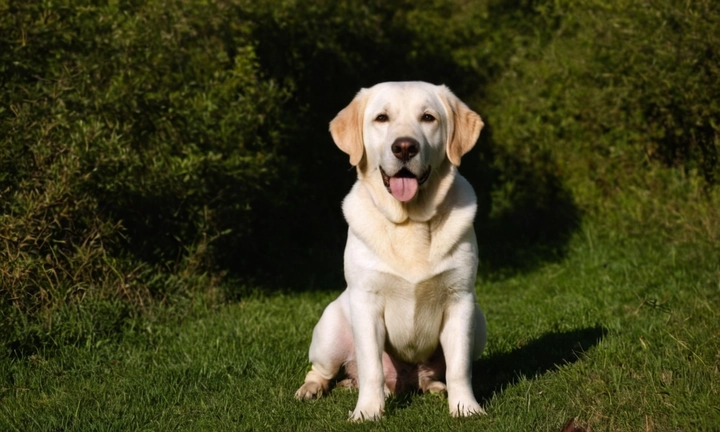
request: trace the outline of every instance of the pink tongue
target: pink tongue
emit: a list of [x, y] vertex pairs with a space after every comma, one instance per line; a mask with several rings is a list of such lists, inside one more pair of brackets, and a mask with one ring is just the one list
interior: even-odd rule
[[393, 196], [398, 200], [404, 202], [411, 200], [416, 195], [418, 187], [418, 182], [416, 178], [400, 177], [390, 177], [390, 190]]

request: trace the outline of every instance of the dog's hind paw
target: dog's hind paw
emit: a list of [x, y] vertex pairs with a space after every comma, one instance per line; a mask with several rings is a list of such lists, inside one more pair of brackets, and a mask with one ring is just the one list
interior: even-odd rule
[[428, 380], [421, 383], [420, 389], [421, 389], [423, 393], [428, 393], [437, 395], [442, 396], [447, 396], [447, 388], [444, 382], [438, 381], [434, 381]]
[[296, 399], [306, 400], [318, 398], [322, 397], [322, 396], [326, 390], [321, 384], [316, 382], [310, 381], [311, 382], [306, 382], [299, 388], [295, 394]]
[[354, 380], [350, 378], [346, 378], [336, 383], [335, 386], [339, 388], [352, 389], [356, 389], [358, 386], [356, 380]]
[[304, 400], [320, 398], [325, 393], [329, 390], [330, 381], [311, 368], [311, 370], [306, 375], [304, 384], [299, 388], [295, 394], [295, 398], [298, 399]]

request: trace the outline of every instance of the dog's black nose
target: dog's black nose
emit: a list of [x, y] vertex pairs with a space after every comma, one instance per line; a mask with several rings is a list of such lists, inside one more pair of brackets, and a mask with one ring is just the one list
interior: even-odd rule
[[394, 156], [404, 162], [408, 161], [413, 157], [418, 154], [419, 150], [419, 145], [418, 141], [412, 138], [402, 137], [395, 140], [391, 147]]

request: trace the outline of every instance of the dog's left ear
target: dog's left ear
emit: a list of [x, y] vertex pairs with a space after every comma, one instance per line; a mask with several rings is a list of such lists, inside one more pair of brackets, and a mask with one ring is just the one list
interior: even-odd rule
[[362, 89], [355, 97], [351, 103], [337, 114], [335, 118], [330, 122], [330, 132], [334, 141], [339, 148], [350, 156], [350, 161], [351, 165], [356, 166], [360, 163], [364, 154], [363, 133], [363, 118], [367, 97], [366, 90]]
[[440, 86], [440, 92], [441, 98], [445, 104], [450, 121], [448, 127], [448, 140], [446, 146], [446, 151], [448, 158], [453, 165], [460, 166], [461, 157], [473, 148], [479, 136], [484, 124], [480, 116], [472, 110], [458, 98], [445, 86]]

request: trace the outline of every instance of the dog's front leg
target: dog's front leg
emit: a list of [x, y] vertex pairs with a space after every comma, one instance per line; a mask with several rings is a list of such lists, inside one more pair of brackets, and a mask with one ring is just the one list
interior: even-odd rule
[[[476, 401], [472, 387], [472, 361], [476, 341], [475, 332], [480, 331], [485, 332], [484, 317], [479, 317], [475, 297], [470, 293], [462, 295], [447, 308], [446, 317], [440, 337], [446, 363], [446, 381], [450, 411], [453, 416], [466, 416], [486, 413]], [[482, 323], [477, 322], [482, 318]], [[484, 342], [484, 336], [480, 339]]]
[[382, 303], [376, 294], [357, 289], [351, 292], [351, 318], [357, 363], [358, 375], [359, 398], [356, 406], [349, 418], [354, 421], [375, 420], [380, 418], [384, 409], [385, 399], [385, 382], [382, 361], [382, 354], [385, 341], [385, 328], [382, 311]]

